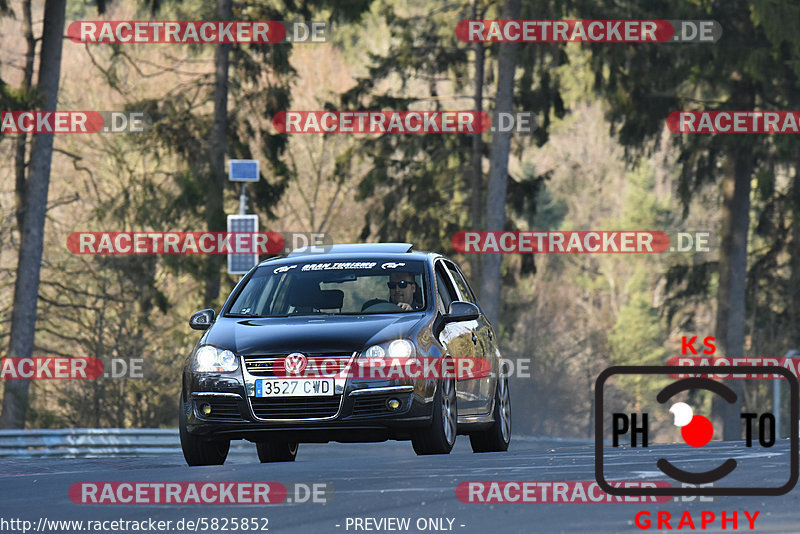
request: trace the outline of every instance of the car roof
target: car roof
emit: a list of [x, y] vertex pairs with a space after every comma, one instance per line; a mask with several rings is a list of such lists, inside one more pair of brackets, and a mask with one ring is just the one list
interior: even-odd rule
[[324, 252], [309, 252], [304, 249], [297, 249], [285, 256], [275, 257], [262, 261], [259, 265], [281, 260], [286, 261], [310, 261], [315, 260], [322, 261], [380, 256], [382, 258], [414, 259], [421, 260], [442, 256], [437, 253], [413, 250], [413, 245], [409, 243], [352, 243], [350, 244], [335, 244], [322, 246]]
[[[349, 253], [407, 253], [412, 250], [413, 245], [409, 243], [356, 243], [352, 244], [336, 244], [324, 246], [327, 252], [332, 254]], [[306, 247], [294, 250], [287, 256], [292, 257], [300, 255], [308, 255], [309, 253], [305, 251]]]

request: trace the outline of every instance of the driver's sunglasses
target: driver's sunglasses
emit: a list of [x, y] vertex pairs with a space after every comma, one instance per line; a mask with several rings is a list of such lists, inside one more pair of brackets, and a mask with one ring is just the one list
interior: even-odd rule
[[414, 282], [405, 281], [403, 280], [404, 281], [392, 282], [387, 282], [387, 285], [389, 289], [394, 289], [397, 287], [401, 288], [399, 289], [404, 289], [414, 283]]

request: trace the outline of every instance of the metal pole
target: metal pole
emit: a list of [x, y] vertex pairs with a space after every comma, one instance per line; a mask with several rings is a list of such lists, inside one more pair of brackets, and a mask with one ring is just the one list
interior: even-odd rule
[[[773, 413], [775, 417], [776, 438], [781, 437], [780, 427], [781, 418], [780, 414], [781, 410], [780, 393], [780, 379], [775, 379], [773, 389]], [[784, 356], [784, 358], [797, 358], [800, 354], [797, 350], [791, 348]]]
[[775, 419], [775, 429], [776, 439], [782, 438], [781, 433], [780, 396], [780, 379], [773, 379], [773, 412]]
[[[239, 200], [239, 215], [246, 215], [246, 199], [245, 186], [245, 182], [241, 182], [241, 192]], [[244, 275], [238, 275], [238, 282], [242, 279]]]

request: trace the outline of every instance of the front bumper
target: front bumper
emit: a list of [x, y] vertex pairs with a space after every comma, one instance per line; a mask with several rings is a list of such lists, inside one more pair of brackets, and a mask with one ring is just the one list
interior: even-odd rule
[[[222, 376], [199, 376], [190, 372], [191, 385], [185, 392], [182, 416], [186, 417], [188, 431], [192, 434], [212, 438], [216, 436], [232, 439], [264, 440], [279, 433], [282, 439], [301, 442], [354, 441], [380, 441], [388, 439], [408, 439], [413, 429], [429, 425], [432, 417], [432, 404], [436, 386], [434, 381], [408, 381], [386, 380], [381, 381], [345, 380], [332, 396], [308, 397], [281, 397], [259, 398], [246, 394], [247, 388], [241, 381], [227, 379]], [[393, 410], [388, 402], [393, 398], [401, 404]]]

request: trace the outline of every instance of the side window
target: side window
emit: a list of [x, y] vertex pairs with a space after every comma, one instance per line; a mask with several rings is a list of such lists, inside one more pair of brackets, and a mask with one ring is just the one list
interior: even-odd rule
[[444, 269], [442, 262], [437, 262], [435, 269], [437, 292], [438, 295], [441, 299], [445, 312], [449, 309], [449, 306], [452, 301], [457, 299], [456, 293]]
[[477, 300], [468, 284], [460, 272], [453, 264], [447, 263], [447, 267], [463, 299], [468, 302], [478, 305]]
[[258, 315], [257, 304], [265, 292], [268, 280], [268, 277], [255, 275], [248, 283], [248, 284], [239, 296], [230, 310], [230, 313], [239, 314], [245, 314]]

